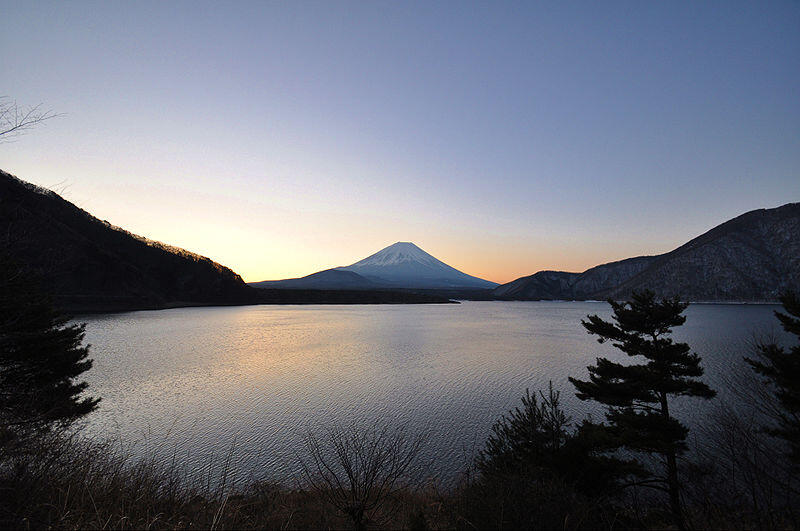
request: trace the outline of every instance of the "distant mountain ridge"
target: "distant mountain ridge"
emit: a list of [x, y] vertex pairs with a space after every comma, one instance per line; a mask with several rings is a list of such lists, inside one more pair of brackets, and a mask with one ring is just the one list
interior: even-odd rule
[[499, 286], [493, 290], [493, 295], [502, 299], [533, 300], [582, 300], [596, 298], [606, 291], [615, 287], [645, 269], [656, 260], [657, 256], [640, 256], [600, 265], [589, 269], [582, 273], [577, 273], [557, 271], [541, 271], [529, 276], [519, 278], [509, 283]]
[[651, 289], [661, 296], [678, 296], [691, 301], [775, 301], [785, 290], [800, 290], [800, 203], [790, 203], [780, 207], [747, 212], [712, 229], [672, 251], [661, 255], [635, 257], [594, 267], [582, 273], [542, 271], [497, 287], [491, 292], [496, 298], [510, 300], [577, 300], [615, 298], [626, 299], [632, 291]]
[[338, 267], [295, 279], [255, 282], [251, 286], [263, 288], [350, 289], [483, 289], [488, 290], [497, 286], [498, 284], [466, 274], [440, 261], [411, 242], [397, 242], [351, 265]]
[[379, 284], [372, 281], [354, 272], [334, 269], [329, 269], [298, 278], [272, 281], [264, 281], [249, 283], [250, 286], [257, 288], [275, 288], [290, 289], [294, 288], [303, 289], [373, 289], [383, 287]]
[[791, 203], [775, 208], [750, 211], [724, 223], [668, 253], [661, 255], [647, 268], [606, 292], [609, 297], [626, 298], [632, 291], [648, 288], [664, 296], [678, 295], [695, 300], [754, 300], [777, 300], [780, 294], [788, 290], [800, 291], [800, 203]]
[[90, 215], [53, 192], [25, 182], [0, 170], [0, 251], [39, 276], [60, 306], [71, 311], [96, 311], [157, 308], [213, 304], [294, 303], [390, 303], [445, 302], [451, 298], [515, 300], [547, 300], [626, 299], [633, 290], [651, 289], [661, 296], [678, 295], [689, 301], [775, 301], [784, 290], [800, 290], [800, 203], [747, 212], [712, 229], [672, 251], [656, 256], [642, 256], [596, 266], [582, 273], [542, 271], [500, 286], [456, 270], [409, 242], [399, 242], [349, 266], [330, 269], [298, 279], [254, 283], [262, 290], [249, 287], [235, 272], [206, 257], [130, 233]]

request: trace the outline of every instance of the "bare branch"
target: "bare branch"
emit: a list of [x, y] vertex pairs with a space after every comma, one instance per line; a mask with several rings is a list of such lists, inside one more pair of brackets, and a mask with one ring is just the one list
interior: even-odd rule
[[311, 434], [306, 436], [307, 457], [300, 460], [305, 479], [312, 490], [342, 513], [350, 518], [357, 529], [363, 528], [366, 520], [373, 519], [378, 511], [384, 506], [406, 477], [420, 450], [423, 440], [422, 436], [410, 437], [403, 428], [393, 430], [376, 426], [370, 429], [361, 429], [353, 427], [349, 429], [329, 428], [326, 438], [322, 441]]
[[0, 143], [12, 142], [14, 138], [23, 134], [28, 130], [35, 126], [51, 119], [64, 115], [50, 110], [44, 110], [41, 104], [29, 107], [20, 107], [16, 101], [4, 96], [0, 97]]

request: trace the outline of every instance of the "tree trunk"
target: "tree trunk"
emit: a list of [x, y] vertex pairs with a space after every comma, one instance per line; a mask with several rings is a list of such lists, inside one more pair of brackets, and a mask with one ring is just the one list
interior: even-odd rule
[[354, 524], [354, 529], [358, 531], [366, 529], [363, 519], [364, 513], [363, 507], [359, 506], [352, 508], [349, 512]]
[[[683, 516], [680, 500], [679, 483], [675, 450], [671, 450], [666, 453], [667, 463], [667, 478], [670, 501], [670, 507], [677, 526], [682, 530], [687, 529]], [[662, 414], [665, 419], [669, 419], [669, 411], [666, 393], [661, 392], [661, 402]]]
[[674, 452], [669, 452], [667, 456], [668, 478], [668, 482], [671, 510], [675, 519], [676, 523], [681, 530], [687, 529], [683, 518], [679, 492], [679, 484], [678, 479], [676, 457]]

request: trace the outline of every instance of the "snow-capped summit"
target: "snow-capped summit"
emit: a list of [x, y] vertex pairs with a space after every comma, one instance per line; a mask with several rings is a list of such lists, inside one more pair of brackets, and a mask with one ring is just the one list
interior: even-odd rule
[[440, 261], [411, 242], [397, 242], [360, 261], [349, 266], [337, 268], [338, 270], [354, 272], [374, 282], [398, 287], [419, 288], [492, 288], [498, 284], [468, 275]]
[[424, 251], [414, 244], [410, 242], [397, 242], [358, 262], [348, 267], [348, 269], [356, 267], [357, 268], [367, 266], [385, 266], [399, 264], [405, 262], [417, 262], [434, 266], [443, 267], [450, 267]]

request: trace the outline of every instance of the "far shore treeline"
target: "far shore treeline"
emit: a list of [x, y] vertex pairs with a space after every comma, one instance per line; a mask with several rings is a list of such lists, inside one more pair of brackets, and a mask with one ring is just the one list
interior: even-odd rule
[[[329, 270], [289, 281], [246, 284], [238, 274], [206, 257], [138, 236], [92, 216], [54, 193], [25, 182], [0, 170], [0, 245], [35, 274], [61, 308], [71, 312], [116, 311], [210, 305], [275, 304], [355, 304], [442, 303], [457, 300], [583, 300], [626, 299], [635, 291], [650, 289], [662, 298], [679, 295], [689, 301], [776, 302], [781, 293], [800, 290], [800, 202], [776, 208], [751, 211], [724, 223], [668, 253], [655, 256], [643, 256], [601, 265], [580, 273], [542, 271], [496, 287], [480, 288], [478, 284], [494, 285], [439, 264], [456, 275], [440, 285], [430, 281], [386, 283], [357, 273], [376, 270], [351, 266], [351, 271]], [[426, 261], [439, 261], [411, 244], [405, 243], [423, 254]], [[462, 287], [457, 282], [458, 274], [465, 280]]]

